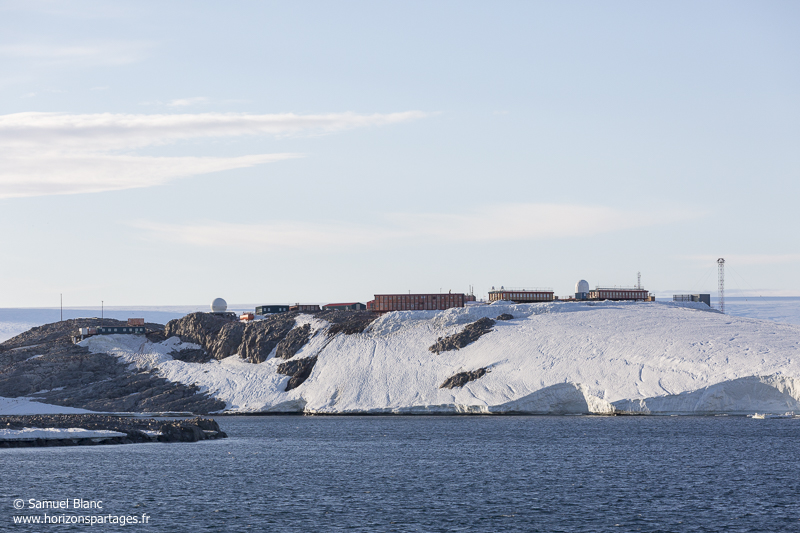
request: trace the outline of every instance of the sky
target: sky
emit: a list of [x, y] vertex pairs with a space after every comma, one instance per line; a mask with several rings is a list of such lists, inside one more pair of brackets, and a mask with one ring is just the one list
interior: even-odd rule
[[0, 307], [58, 306], [60, 294], [68, 306], [201, 304], [220, 296], [234, 304], [364, 302], [381, 293], [469, 292], [483, 298], [493, 286], [550, 288], [566, 297], [580, 278], [595, 286], [633, 286], [640, 271], [644, 287], [663, 297], [680, 292], [717, 292], [716, 258], [726, 258], [726, 289], [730, 295], [800, 296], [800, 224], [800, 4], [791, 1], [757, 2], [312, 2], [154, 2], [0, 1]]

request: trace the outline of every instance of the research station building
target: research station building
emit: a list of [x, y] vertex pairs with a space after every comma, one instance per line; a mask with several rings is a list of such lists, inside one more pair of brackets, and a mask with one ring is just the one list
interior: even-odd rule
[[549, 289], [521, 288], [511, 288], [507, 289], [502, 286], [498, 291], [493, 287], [489, 294], [489, 302], [502, 301], [512, 301], [515, 303], [534, 303], [551, 302], [555, 300], [553, 290]]
[[358, 311], [367, 310], [367, 306], [365, 304], [357, 302], [352, 303], [332, 303], [322, 306], [323, 311], [335, 310], [352, 311]]
[[394, 311], [421, 310], [442, 310], [455, 307], [464, 307], [466, 298], [465, 293], [443, 293], [439, 294], [386, 294], [374, 296], [374, 311], [380, 313]]
[[678, 294], [673, 296], [673, 301], [684, 302], [700, 302], [704, 303], [711, 308], [711, 298], [710, 294]]
[[634, 301], [649, 301], [650, 295], [646, 289], [635, 287], [620, 287], [604, 288], [599, 287], [589, 291], [588, 298], [590, 300]]
[[265, 315], [278, 313], [289, 312], [289, 305], [284, 304], [282, 305], [265, 305], [259, 306], [255, 308], [255, 315]]

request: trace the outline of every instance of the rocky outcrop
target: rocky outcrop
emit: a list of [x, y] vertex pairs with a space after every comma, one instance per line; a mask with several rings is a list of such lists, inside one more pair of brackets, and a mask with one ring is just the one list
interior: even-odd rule
[[133, 374], [123, 374], [112, 379], [67, 387], [62, 390], [54, 390], [30, 396], [49, 404], [81, 408], [101, 412], [186, 412], [204, 414], [221, 411], [227, 406], [225, 402], [203, 393], [197, 386], [171, 382], [148, 372], [142, 372]]
[[277, 366], [277, 372], [291, 377], [286, 387], [285, 391], [289, 391], [301, 385], [310, 375], [317, 360], [317, 356], [300, 359], [284, 362]]
[[344, 311], [336, 310], [334, 311], [326, 311], [315, 314], [316, 318], [328, 321], [331, 325], [328, 329], [327, 334], [331, 337], [339, 333], [349, 335], [361, 333], [375, 320], [381, 315], [370, 311]]
[[[198, 387], [174, 383], [150, 373], [133, 370], [113, 356], [100, 353], [90, 353], [86, 348], [72, 344], [71, 337], [80, 328], [100, 323], [100, 319], [78, 319], [47, 325], [32, 329], [1, 344], [3, 351], [0, 355], [0, 396], [9, 398], [26, 397], [57, 405], [109, 412], [155, 412], [172, 411], [207, 413], [224, 409], [227, 404], [199, 391]], [[105, 325], [123, 325], [122, 322], [103, 320]], [[147, 328], [157, 332], [158, 325], [149, 324]]]
[[310, 337], [311, 328], [309, 324], [303, 324], [305, 325], [293, 329], [287, 334], [285, 338], [278, 343], [276, 349], [276, 357], [280, 359], [290, 359], [307, 343]]
[[174, 351], [169, 354], [173, 359], [185, 362], [196, 363], [206, 363], [213, 359], [205, 350], [201, 349], [186, 348], [178, 351]]
[[187, 315], [183, 318], [169, 321], [164, 329], [166, 337], [177, 336], [183, 341], [198, 344], [214, 359], [223, 359], [237, 353], [237, 349], [241, 343], [245, 325], [224, 315], [216, 315], [208, 313], [197, 312]]
[[478, 379], [488, 373], [488, 368], [480, 368], [476, 370], [458, 373], [446, 380], [439, 388], [445, 388], [449, 389], [462, 387], [467, 383]]
[[[3, 342], [0, 346], [0, 364], [7, 362], [2, 356], [24, 347], [30, 347], [41, 344], [67, 346], [72, 344], [72, 336], [77, 334], [79, 327], [96, 327], [101, 325], [110, 326], [125, 326], [126, 322], [111, 319], [89, 318], [79, 318], [66, 320], [35, 327]], [[164, 330], [164, 325], [146, 322], [145, 327], [148, 333]]]
[[442, 338], [440, 337], [435, 344], [429, 347], [429, 351], [439, 354], [445, 351], [460, 349], [474, 342], [487, 333], [491, 331], [495, 323], [494, 320], [484, 317], [468, 325], [459, 333]]
[[260, 363], [266, 360], [274, 349], [285, 339], [295, 326], [296, 313], [282, 313], [267, 318], [267, 319], [248, 324], [245, 330], [242, 343], [239, 350], [240, 355], [252, 363]]
[[213, 358], [219, 360], [238, 354], [252, 363], [260, 363], [266, 360], [272, 351], [295, 326], [296, 313], [284, 313], [273, 315], [265, 319], [245, 324], [223, 317], [206, 313], [192, 313], [180, 319], [170, 321], [165, 328], [166, 336], [178, 336], [182, 341], [198, 344]]
[[504, 313], [496, 317], [496, 320], [505, 321], [511, 320], [514, 318], [513, 315], [506, 313]]
[[182, 420], [150, 419], [104, 415], [83, 414], [79, 415], [46, 415], [4, 416], [0, 417], [0, 429], [47, 428], [81, 428], [91, 430], [103, 430], [124, 433], [124, 437], [69, 439], [40, 439], [24, 441], [5, 440], [0, 442], [0, 447], [43, 446], [51, 446], [85, 444], [125, 444], [149, 442], [195, 442], [203, 440], [227, 438], [227, 434], [221, 430], [215, 420], [200, 417]]

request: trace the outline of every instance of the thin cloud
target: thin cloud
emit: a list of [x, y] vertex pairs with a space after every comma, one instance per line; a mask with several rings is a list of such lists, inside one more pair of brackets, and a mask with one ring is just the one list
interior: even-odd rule
[[3, 167], [0, 171], [0, 198], [90, 193], [158, 186], [175, 179], [221, 171], [253, 166], [302, 156], [297, 154], [282, 153], [221, 158], [209, 157], [151, 157], [120, 155], [52, 155], [42, 158], [12, 156], [3, 158]]
[[170, 224], [147, 221], [134, 221], [128, 225], [147, 232], [149, 238], [197, 246], [265, 250], [297, 249], [310, 251], [346, 247], [373, 246], [390, 241], [452, 243], [502, 241], [526, 241], [568, 237], [588, 236], [634, 228], [668, 223], [697, 216], [682, 212], [629, 212], [606, 207], [556, 204], [501, 204], [463, 214], [453, 215], [431, 214], [393, 214], [365, 225], [330, 222], [280, 221], [269, 224], [240, 224], [209, 221], [185, 224]]
[[332, 133], [353, 128], [386, 125], [420, 118], [425, 115], [417, 111], [401, 113], [362, 115], [351, 113], [312, 115], [281, 114], [277, 115], [225, 114], [220, 113], [157, 115], [22, 113], [0, 116], [0, 199], [13, 197], [97, 192], [159, 185], [173, 179], [212, 172], [252, 166], [301, 156], [301, 154], [261, 154], [239, 157], [144, 157], [129, 152], [149, 146], [161, 146], [181, 140], [262, 135], [290, 135]]
[[299, 115], [291, 113], [258, 115], [234, 113], [170, 114], [94, 114], [76, 115], [56, 113], [27, 112], [0, 116], [0, 149], [55, 146], [61, 149], [124, 150], [171, 143], [178, 140], [253, 135], [271, 135], [328, 134], [356, 128], [390, 125], [424, 118], [427, 114], [417, 111], [383, 114], [336, 113], [311, 115]]
[[175, 99], [170, 101], [166, 105], [170, 107], [185, 107], [203, 104], [207, 104], [209, 101], [209, 99], [205, 97], [190, 97], [192, 98]]

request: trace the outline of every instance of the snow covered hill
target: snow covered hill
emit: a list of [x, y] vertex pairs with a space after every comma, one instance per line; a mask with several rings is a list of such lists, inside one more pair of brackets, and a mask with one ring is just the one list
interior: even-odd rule
[[[499, 304], [435, 311], [394, 312], [380, 317], [361, 334], [326, 336], [327, 323], [305, 314], [297, 318], [297, 325], [311, 324], [312, 338], [292, 359], [319, 356], [309, 378], [297, 388], [285, 393], [288, 377], [275, 372], [281, 360], [272, 357], [257, 365], [234, 356], [202, 364], [173, 360], [169, 352], [198, 346], [181, 344], [177, 337], [155, 344], [133, 336], [96, 336], [82, 342], [92, 351], [110, 353], [140, 368], [157, 369], [162, 377], [189, 385], [195, 384], [227, 403], [227, 411], [241, 412], [384, 413], [503, 413], [607, 413], [620, 410], [647, 413], [736, 413], [800, 411], [800, 326], [727, 316], [697, 304], [605, 302], [599, 303], [555, 303], [541, 304]], [[441, 337], [452, 335], [482, 317], [495, 318], [504, 312], [513, 315], [513, 320], [497, 321], [492, 331], [460, 350], [433, 353], [427, 349]], [[487, 374], [458, 388], [439, 388], [451, 375], [486, 368]]]

